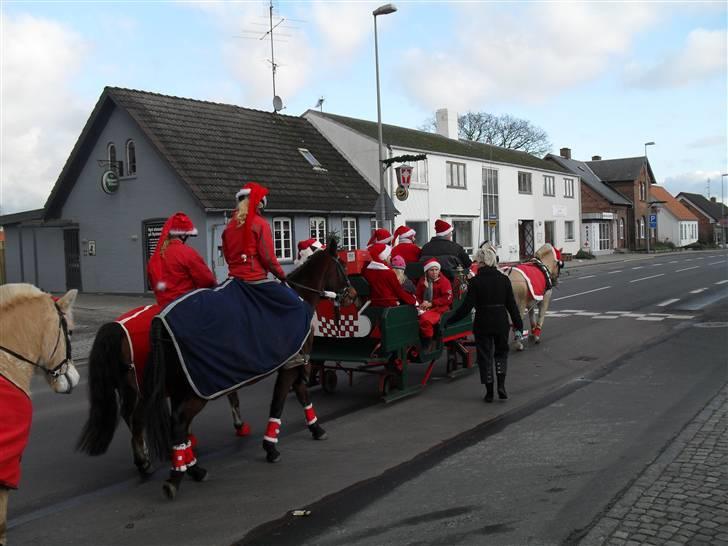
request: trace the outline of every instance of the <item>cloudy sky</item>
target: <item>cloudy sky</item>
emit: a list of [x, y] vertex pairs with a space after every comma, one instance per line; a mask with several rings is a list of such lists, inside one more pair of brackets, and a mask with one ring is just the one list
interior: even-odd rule
[[[416, 129], [439, 107], [510, 114], [528, 119], [546, 130], [555, 149], [570, 147], [576, 159], [643, 156], [645, 141], [657, 142], [647, 151], [657, 179], [675, 194], [682, 190], [706, 194], [711, 178], [711, 194], [720, 197], [720, 173], [727, 173], [727, 10], [725, 2], [397, 2], [399, 12], [379, 18], [379, 32], [383, 121]], [[2, 1], [0, 214], [42, 207], [104, 85], [117, 86], [271, 110], [270, 42], [260, 39], [267, 24], [267, 2], [104, 2], [18, 2]], [[284, 101], [286, 114], [299, 115], [323, 97], [327, 112], [376, 120], [372, 11], [378, 2], [275, 2], [276, 15], [285, 18], [276, 41], [277, 91]]]

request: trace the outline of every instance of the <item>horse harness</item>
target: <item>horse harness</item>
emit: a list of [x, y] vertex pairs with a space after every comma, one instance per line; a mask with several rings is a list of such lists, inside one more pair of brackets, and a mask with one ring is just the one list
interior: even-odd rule
[[1, 350], [24, 362], [42, 370], [46, 375], [55, 380], [64, 375], [68, 372], [69, 363], [72, 359], [71, 350], [71, 341], [66, 318], [57, 303], [53, 302], [59, 318], [59, 324], [56, 342], [53, 349], [48, 358], [52, 358], [55, 354], [58, 348], [62, 333], [66, 343], [66, 353], [64, 359], [52, 369], [41, 365], [37, 362], [34, 362], [22, 355], [4, 346], [0, 345]]
[[309, 291], [318, 295], [322, 298], [333, 299], [336, 308], [340, 307], [342, 301], [352, 287], [349, 279], [345, 272], [341, 263], [338, 259], [334, 259], [335, 264], [340, 277], [341, 277], [345, 280], [346, 286], [344, 287], [337, 293], [330, 291], [313, 288], [290, 280], [286, 280], [287, 283], [298, 288]]

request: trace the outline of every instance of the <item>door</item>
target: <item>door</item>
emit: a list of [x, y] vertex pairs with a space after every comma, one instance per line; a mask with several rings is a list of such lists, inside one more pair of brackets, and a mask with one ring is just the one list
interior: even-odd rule
[[519, 256], [522, 261], [533, 256], [534, 252], [534, 227], [533, 220], [519, 220]]
[[147, 273], [147, 265], [155, 250], [161, 234], [166, 219], [150, 219], [142, 222], [143, 244], [143, 259], [144, 285], [147, 292], [152, 290]]
[[549, 243], [556, 248], [556, 245], [554, 221], [544, 221], [545, 239], [545, 243]]
[[66, 278], [66, 290], [75, 289], [81, 290], [80, 246], [79, 241], [79, 229], [66, 229], [64, 232], [64, 247]]

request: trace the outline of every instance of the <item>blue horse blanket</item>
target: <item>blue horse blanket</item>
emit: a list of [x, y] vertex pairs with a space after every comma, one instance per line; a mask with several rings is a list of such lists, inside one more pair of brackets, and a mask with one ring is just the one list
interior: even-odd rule
[[277, 282], [246, 283], [236, 279], [229, 279], [216, 288], [196, 290], [170, 303], [158, 316], [165, 326], [171, 337], [181, 364], [194, 391], [204, 399], [213, 399], [274, 371], [299, 352], [311, 330], [313, 309], [291, 289]]

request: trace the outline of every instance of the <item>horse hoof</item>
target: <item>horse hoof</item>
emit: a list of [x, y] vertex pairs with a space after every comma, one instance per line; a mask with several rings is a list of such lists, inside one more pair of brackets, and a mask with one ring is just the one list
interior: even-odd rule
[[135, 463], [137, 470], [141, 476], [145, 477], [150, 475], [151, 462], [149, 459], [144, 461]]
[[266, 455], [266, 461], [269, 463], [276, 463], [280, 462], [281, 458], [281, 456], [279, 452], [274, 452], [268, 451]]
[[195, 465], [187, 469], [187, 474], [196, 482], [203, 482], [208, 480], [209, 476], [208, 471], [198, 465]]
[[516, 350], [519, 351], [523, 351], [524, 349], [524, 348], [523, 344], [519, 344], [516, 346]]
[[534, 341], [536, 344], [540, 344], [541, 339], [540, 337], [536, 337], [535, 336]]
[[163, 485], [163, 492], [166, 498], [171, 501], [175, 500], [178, 491], [176, 486], [170, 482], [165, 482]]
[[314, 440], [320, 441], [327, 440], [328, 436], [327, 432], [319, 424], [315, 424], [308, 427], [310, 431]]
[[249, 424], [245, 422], [243, 422], [240, 426], [236, 427], [235, 426], [236, 432], [236, 436], [241, 437], [245, 437], [250, 435], [251, 433], [251, 428]]

